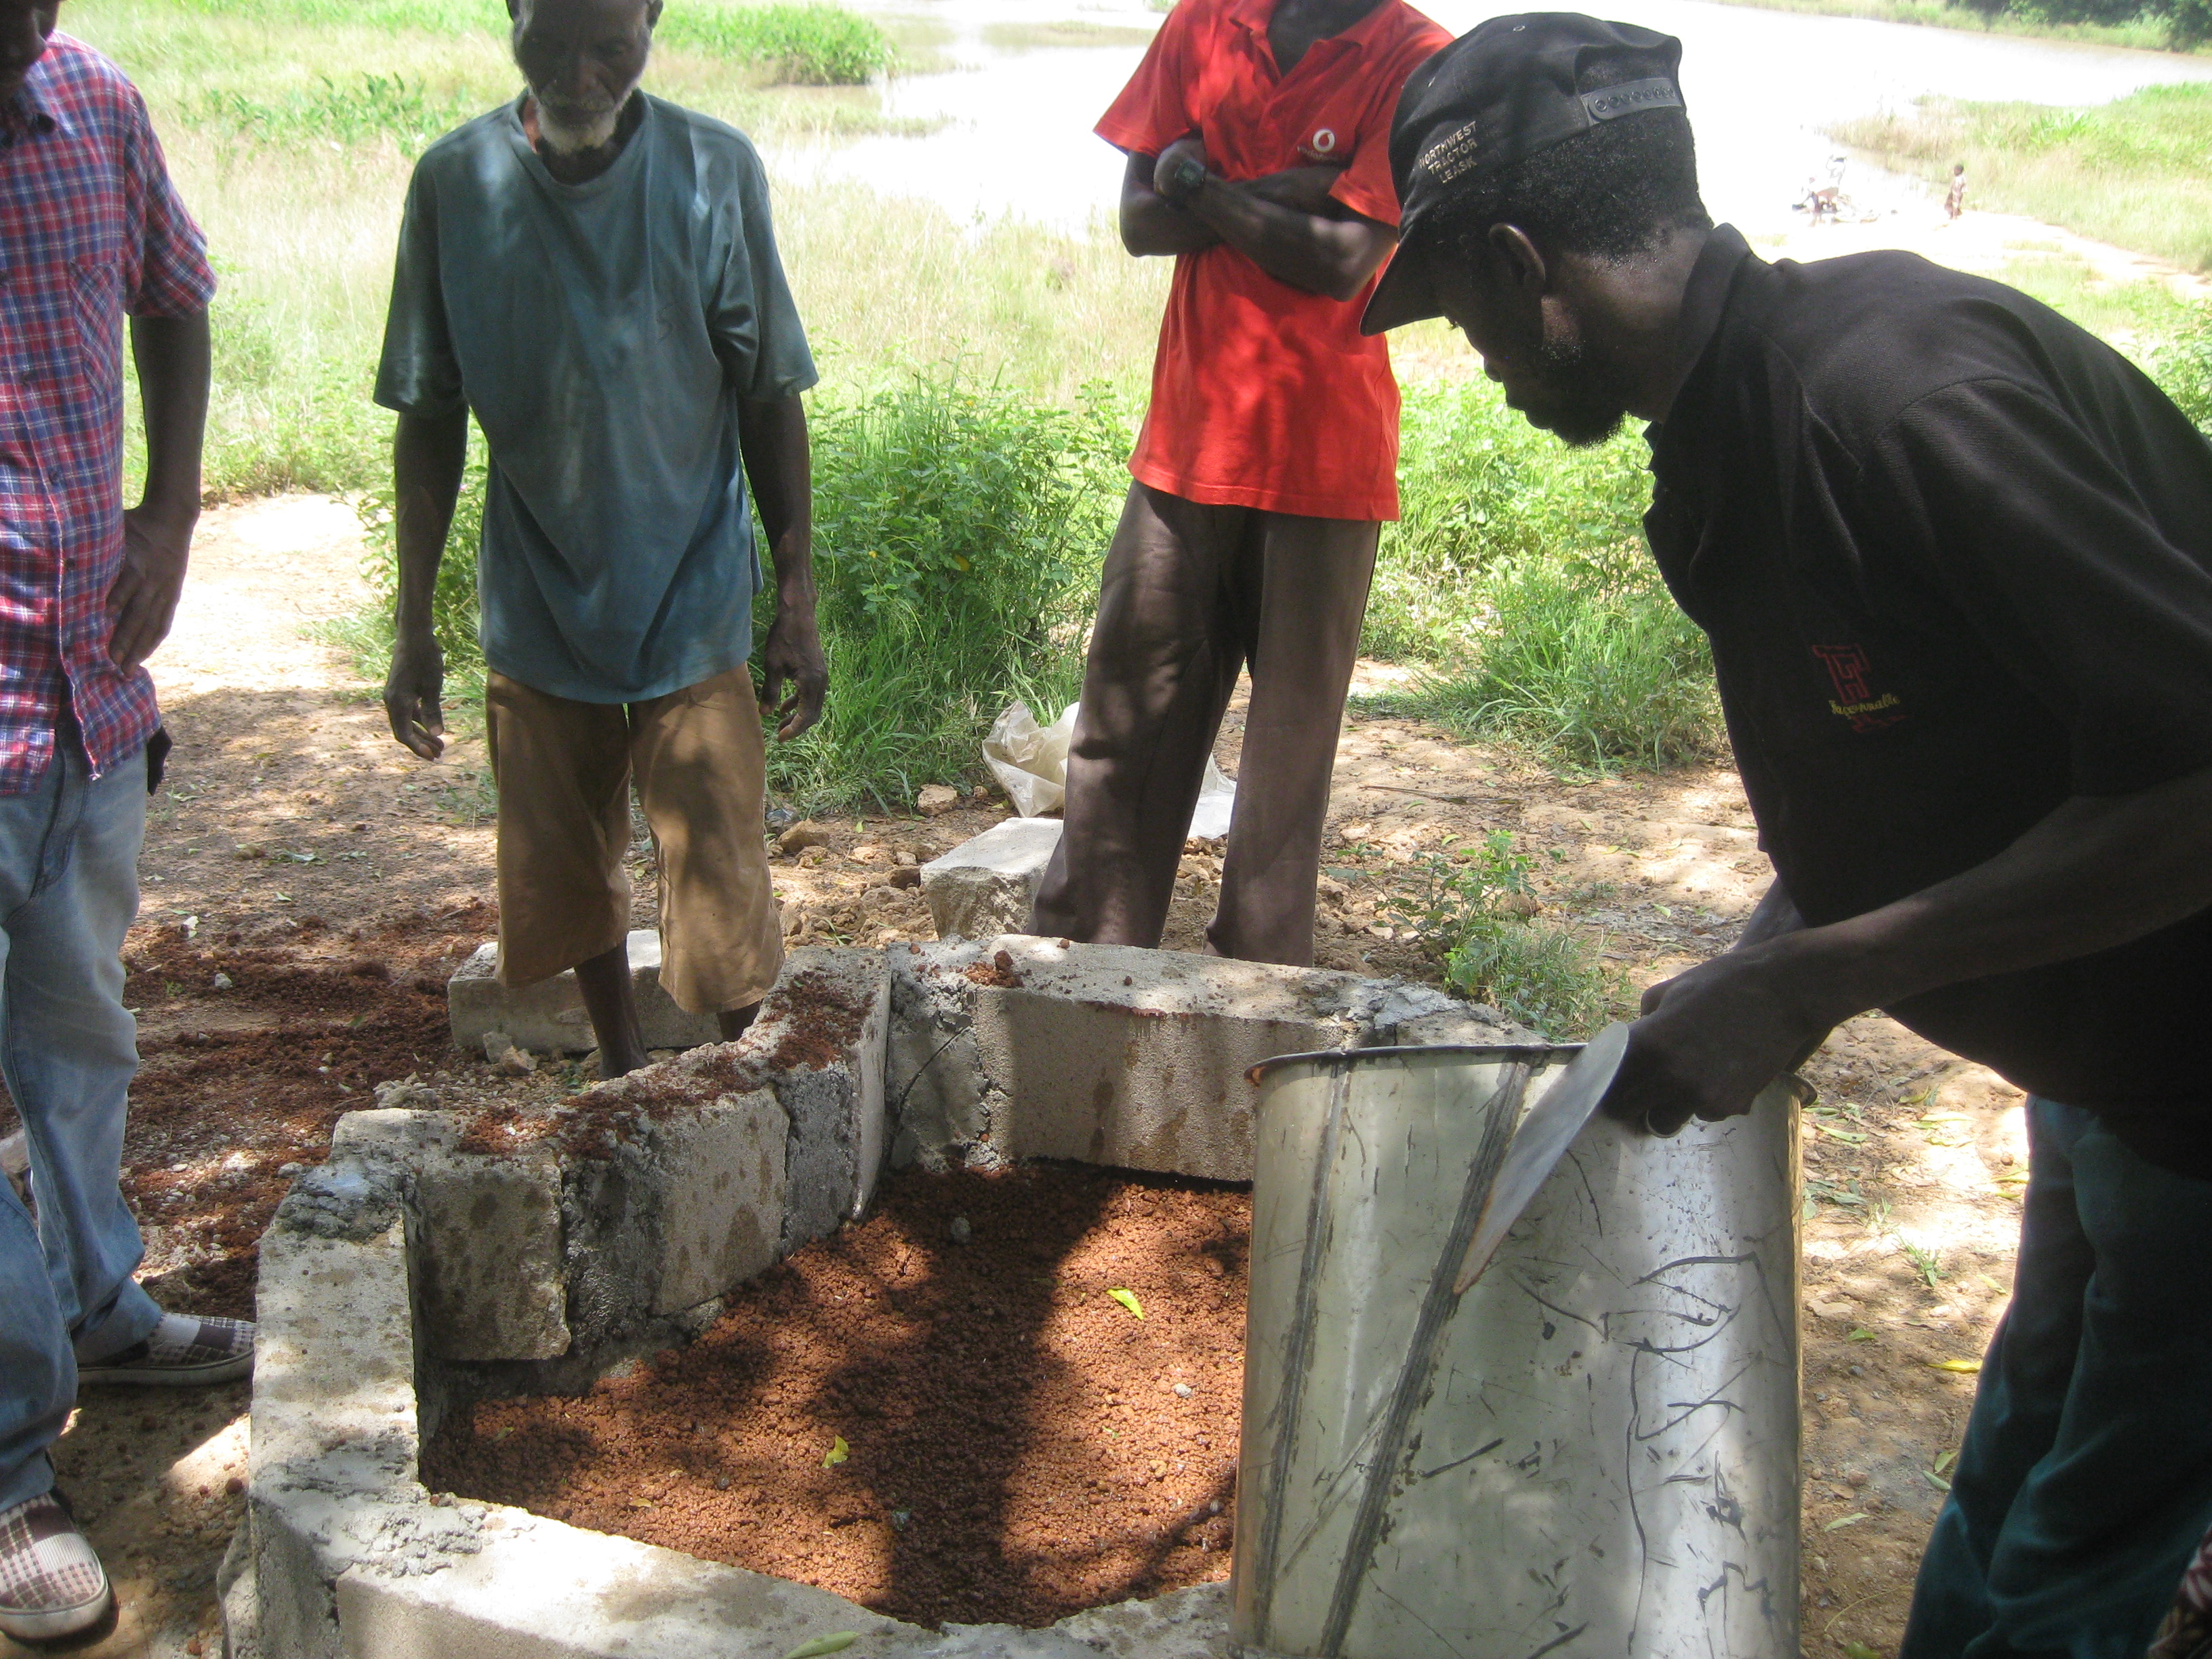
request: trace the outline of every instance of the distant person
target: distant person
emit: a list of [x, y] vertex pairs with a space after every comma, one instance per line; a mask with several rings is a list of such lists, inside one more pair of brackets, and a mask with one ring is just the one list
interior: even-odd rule
[[[0, 0], [0, 1069], [27, 1135], [36, 1225], [11, 1182], [0, 1181], [0, 1634], [21, 1641], [52, 1641], [92, 1631], [107, 1620], [113, 1599], [103, 1565], [56, 1487], [49, 1449], [62, 1434], [82, 1381], [171, 1387], [234, 1381], [251, 1370], [253, 1328], [244, 1322], [165, 1313], [136, 1280], [143, 1239], [118, 1184], [129, 1087], [138, 1062], [120, 952], [135, 914], [146, 803], [168, 749], [145, 663], [171, 628], [198, 515], [210, 356], [207, 307], [215, 287], [200, 234], [173, 190], [143, 101], [115, 65], [56, 29], [58, 5]], [[146, 487], [139, 506], [124, 507], [125, 317], [145, 415]]]
[[1944, 210], [1948, 221], [1954, 222], [1962, 216], [1966, 197], [1966, 171], [1962, 162], [1954, 163], [1944, 204]]
[[1177, 258], [1130, 489], [1106, 562], [1067, 771], [1064, 835], [1041, 885], [1030, 930], [1086, 941], [1158, 945], [1206, 761], [1242, 667], [1254, 682], [1217, 910], [1207, 947], [1224, 957], [1310, 963], [1319, 851], [1341, 719], [1382, 521], [1397, 517], [1398, 394], [1384, 344], [1358, 334], [1361, 301], [1395, 243], [1398, 204], [1389, 177], [1388, 131], [1398, 91], [1413, 69], [1449, 36], [1400, 0], [1180, 0], [1097, 131], [1127, 155], [1119, 222], [1129, 252]]
[[659, 0], [509, 0], [522, 95], [440, 139], [419, 161], [408, 198], [376, 399], [399, 414], [395, 451], [400, 593], [386, 707], [398, 741], [427, 760], [442, 751], [442, 657], [431, 628], [431, 598], [460, 484], [471, 411], [490, 455], [478, 566], [489, 750], [496, 783], [500, 981], [525, 987], [574, 968], [607, 1078], [646, 1064], [628, 963], [629, 797], [633, 777], [659, 857], [663, 986], [685, 1011], [715, 1013], [726, 1039], [743, 1033], [778, 974], [783, 953], [763, 840], [765, 746], [750, 668], [758, 572], [750, 514], [757, 506], [777, 577], [775, 613], [763, 653], [767, 697], [792, 738], [819, 718], [827, 679], [814, 610], [808, 428], [800, 396], [817, 378], [775, 249], [763, 168], [750, 142], [730, 126], [641, 92]]
[[1463, 330], [1510, 406], [1572, 445], [1599, 442], [1632, 414], [1652, 422], [1650, 543], [1673, 593], [1710, 635], [1735, 759], [1777, 878], [1733, 949], [1649, 991], [1607, 1110], [1660, 1132], [1736, 1114], [1845, 1018], [1875, 1008], [2026, 1089], [2031, 1162], [2013, 1297], [1994, 1338], [1921, 1570], [1899, 1659], [2113, 1659], [2144, 1654], [2212, 1517], [2212, 1310], [2196, 1272], [2212, 1255], [2212, 1108], [2203, 1081], [2212, 986], [2212, 445], [2122, 356], [2031, 298], [1898, 252], [1770, 264], [1703, 208], [1672, 38], [1568, 14], [1489, 21], [1425, 67], [1401, 102], [1392, 145], [1407, 240], [1369, 308], [1370, 329], [1442, 313]]

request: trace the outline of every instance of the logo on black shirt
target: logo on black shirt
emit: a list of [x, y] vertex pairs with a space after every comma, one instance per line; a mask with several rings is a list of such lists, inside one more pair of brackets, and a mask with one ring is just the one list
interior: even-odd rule
[[1899, 698], [1894, 692], [1877, 693], [1871, 684], [1873, 665], [1863, 647], [1855, 645], [1812, 647], [1812, 650], [1828, 671], [1835, 695], [1828, 706], [1835, 715], [1848, 720], [1854, 732], [1867, 733], [1891, 726], [1905, 718]]

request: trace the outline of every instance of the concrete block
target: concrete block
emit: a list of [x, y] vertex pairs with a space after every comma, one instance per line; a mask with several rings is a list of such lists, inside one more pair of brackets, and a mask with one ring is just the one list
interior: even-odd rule
[[1062, 832], [1060, 819], [1017, 817], [1004, 821], [921, 867], [923, 891], [939, 938], [981, 938], [1025, 932], [1037, 888]]
[[699, 1111], [656, 1127], [653, 1138], [665, 1179], [659, 1219], [659, 1261], [652, 1312], [670, 1315], [721, 1295], [768, 1268], [779, 1256], [786, 1207], [788, 1116], [773, 1093], [762, 1089], [741, 1097], [724, 1097]]
[[547, 1150], [502, 1156], [432, 1153], [421, 1163], [414, 1187], [419, 1228], [418, 1294], [429, 1346], [438, 1357], [459, 1362], [556, 1358], [570, 1347], [562, 1213], [562, 1174], [558, 1158]]
[[[781, 1255], [864, 1213], [884, 1166], [888, 1141], [884, 1065], [890, 1027], [890, 975], [883, 951], [816, 948], [794, 951], [738, 1054], [743, 1064], [768, 1082], [788, 1115], [790, 1138]], [[719, 1066], [732, 1050], [724, 1048], [702, 1066]]]
[[941, 1170], [963, 1150], [986, 1143], [988, 1114], [968, 996], [948, 995], [913, 971], [920, 953], [891, 948], [891, 1025], [887, 1054], [886, 1091], [894, 1139], [889, 1153], [891, 1168], [904, 1169], [917, 1164]]
[[1200, 1585], [1145, 1601], [1132, 1601], [1085, 1612], [1059, 1622], [1052, 1630], [1073, 1638], [1107, 1659], [1226, 1659], [1231, 1605], [1228, 1583], [1222, 1582]]
[[974, 1030], [982, 1068], [1006, 1102], [994, 1115], [994, 1137], [1007, 1158], [1057, 1158], [1229, 1180], [1250, 1179], [1254, 1091], [1243, 1074], [1250, 1066], [1277, 1054], [1349, 1047], [1357, 1033], [1317, 992], [1333, 977], [1279, 966], [1116, 946], [1062, 946], [1054, 941], [1007, 936], [991, 942], [1013, 963], [1011, 985], [983, 981], [974, 991]]
[[820, 1590], [499, 1507], [488, 1510], [472, 1553], [451, 1556], [429, 1572], [392, 1571], [386, 1563], [364, 1561], [337, 1581], [337, 1606], [349, 1659], [783, 1659], [794, 1647], [833, 1632], [854, 1632], [860, 1638], [843, 1651], [849, 1659], [887, 1659], [919, 1632]]
[[333, 1159], [352, 1155], [392, 1157], [412, 1162], [428, 1153], [449, 1152], [458, 1146], [462, 1133], [459, 1118], [453, 1113], [433, 1109], [371, 1108], [344, 1113], [332, 1130], [331, 1151]]
[[299, 1178], [260, 1244], [249, 1484], [258, 1637], [263, 1651], [289, 1659], [341, 1659], [332, 1585], [393, 1493], [412, 1487], [416, 1477], [416, 1376], [404, 1197], [400, 1172], [383, 1159], [337, 1158]]
[[1033, 1630], [1001, 1625], [969, 1626], [947, 1625], [942, 1632], [892, 1650], [897, 1659], [1097, 1659], [1097, 1650], [1054, 1629]]
[[556, 1154], [543, 1147], [505, 1157], [460, 1153], [460, 1120], [451, 1111], [380, 1107], [345, 1114], [332, 1132], [332, 1156], [393, 1158], [413, 1172], [416, 1292], [429, 1349], [441, 1358], [464, 1361], [527, 1360], [556, 1358], [569, 1349], [562, 1216], [562, 1172]]
[[1518, 1041], [1528, 1036], [1504, 1018], [1428, 988], [1345, 974], [1119, 946], [1074, 945], [1018, 935], [892, 951], [898, 1017], [888, 1085], [898, 1113], [893, 1162], [943, 1166], [1045, 1156], [1228, 1180], [1249, 1180], [1253, 1090], [1244, 1074], [1253, 1064], [1282, 1054], [1397, 1042], [1424, 1022], [1448, 1021], [1455, 1040]]
[[[477, 950], [448, 982], [449, 1020], [456, 1046], [481, 1057], [485, 1034], [504, 1030], [517, 1046], [538, 1053], [585, 1053], [597, 1046], [572, 970], [520, 990], [502, 987], [495, 977], [496, 945], [489, 942]], [[661, 944], [656, 930], [641, 929], [628, 935], [628, 952], [641, 1029], [647, 1048], [687, 1048], [720, 1040], [714, 1014], [689, 1015], [674, 1004], [660, 985]]]
[[251, 1522], [243, 1522], [234, 1529], [217, 1571], [216, 1586], [223, 1636], [222, 1659], [264, 1659], [258, 1637], [258, 1614]]

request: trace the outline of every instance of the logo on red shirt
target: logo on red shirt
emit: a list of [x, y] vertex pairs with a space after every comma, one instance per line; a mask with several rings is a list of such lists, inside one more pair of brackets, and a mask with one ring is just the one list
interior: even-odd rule
[[1905, 719], [1899, 697], [1893, 692], [1877, 693], [1871, 684], [1873, 665], [1863, 647], [1855, 644], [1840, 646], [1814, 646], [1811, 650], [1826, 668], [1835, 693], [1829, 705], [1832, 713], [1848, 720], [1854, 732], [1867, 733], [1892, 726]]
[[1307, 154], [1316, 158], [1328, 158], [1333, 156], [1338, 143], [1337, 134], [1332, 127], [1322, 127], [1316, 130], [1305, 144], [1301, 147]]

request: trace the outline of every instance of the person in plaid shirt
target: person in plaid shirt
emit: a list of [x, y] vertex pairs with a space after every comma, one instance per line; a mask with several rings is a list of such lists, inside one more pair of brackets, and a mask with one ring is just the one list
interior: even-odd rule
[[[143, 102], [118, 69], [55, 29], [56, 0], [0, 0], [0, 1068], [28, 1136], [36, 1223], [12, 1188], [0, 1184], [0, 1634], [49, 1640], [98, 1626], [113, 1601], [102, 1565], [56, 1492], [47, 1449], [62, 1431], [81, 1380], [174, 1386], [231, 1380], [251, 1368], [250, 1325], [166, 1314], [134, 1280], [143, 1244], [118, 1185], [127, 1090], [137, 1065], [134, 1019], [122, 1004], [121, 945], [133, 917], [147, 796], [167, 748], [145, 661], [168, 632], [198, 508], [202, 434], [209, 380], [208, 302], [214, 287], [199, 233], [173, 191]], [[145, 413], [149, 477], [140, 506], [123, 507], [123, 337], [126, 313]]]

